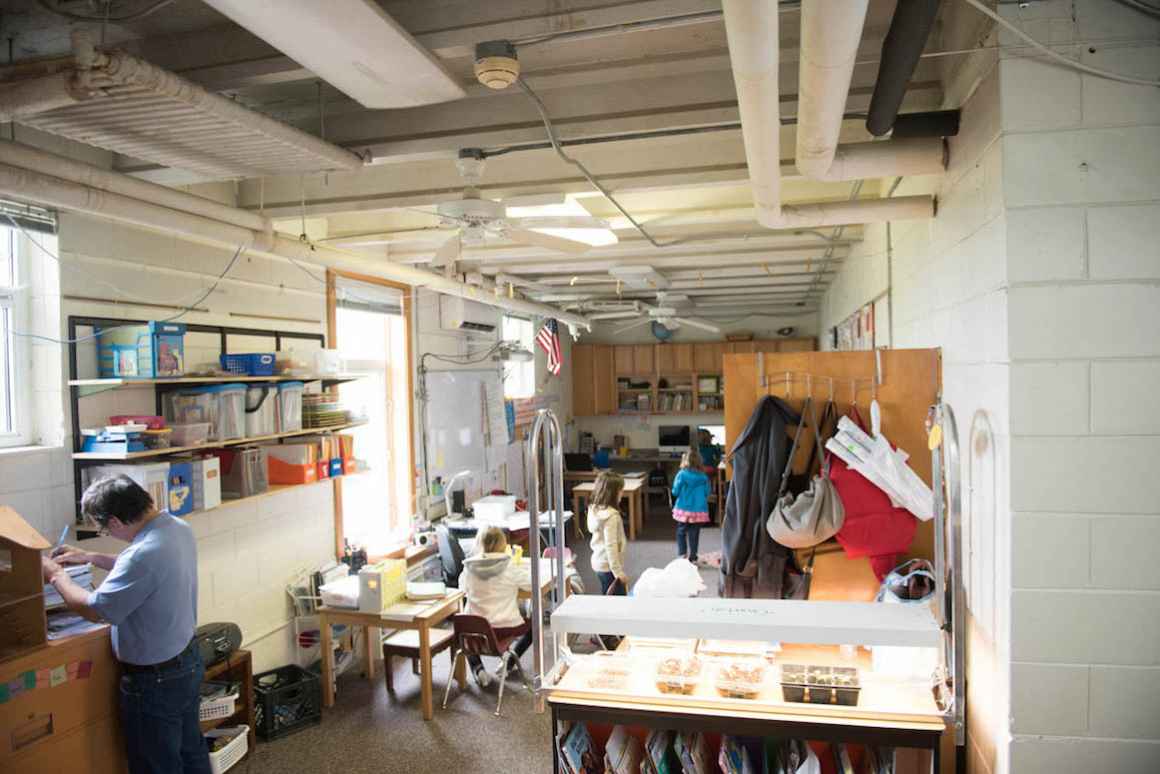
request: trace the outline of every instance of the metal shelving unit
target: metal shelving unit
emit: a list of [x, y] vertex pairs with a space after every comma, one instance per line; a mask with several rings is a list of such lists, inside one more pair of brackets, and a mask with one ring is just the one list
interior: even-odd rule
[[[151, 388], [154, 393], [155, 414], [161, 415], [165, 393], [188, 385], [259, 382], [272, 383], [292, 381], [317, 382], [326, 388], [357, 379], [358, 375], [258, 376], [227, 375], [208, 377], [197, 376], [147, 379], [121, 378], [80, 378], [77, 341], [83, 329], [107, 328], [120, 325], [143, 325], [149, 321], [143, 320], [80, 316], [69, 316], [67, 320], [68, 342], [68, 378], [70, 415], [73, 438], [73, 478], [77, 524], [82, 523], [79, 507], [83, 483], [82, 471], [85, 466], [105, 462], [155, 458], [183, 452], [218, 448], [318, 433], [346, 430], [364, 423], [348, 423], [336, 426], [307, 428], [297, 431], [190, 446], [120, 453], [82, 452], [80, 402], [82, 398], [112, 390]], [[271, 339], [271, 351], [280, 351], [285, 340], [316, 342], [325, 347], [325, 335], [318, 333], [246, 328], [187, 323], [186, 333], [209, 333], [219, 337], [220, 354], [229, 353], [229, 336]], [[293, 486], [308, 486], [317, 482]]]

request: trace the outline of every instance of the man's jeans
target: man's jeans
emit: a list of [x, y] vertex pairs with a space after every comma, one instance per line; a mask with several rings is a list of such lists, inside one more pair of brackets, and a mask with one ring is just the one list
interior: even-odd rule
[[120, 709], [130, 774], [210, 774], [209, 756], [199, 726], [199, 688], [205, 673], [197, 648], [190, 647], [178, 657], [178, 663], [162, 668], [123, 674], [120, 680]]

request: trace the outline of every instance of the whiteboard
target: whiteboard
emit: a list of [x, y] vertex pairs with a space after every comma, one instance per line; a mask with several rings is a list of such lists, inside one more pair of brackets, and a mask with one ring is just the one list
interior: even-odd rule
[[425, 372], [426, 406], [424, 427], [427, 449], [427, 480], [433, 482], [438, 475], [446, 482], [457, 472], [468, 469], [477, 475], [467, 486], [468, 502], [482, 492], [503, 487], [508, 451], [507, 421], [504, 412], [503, 386], [498, 370], [447, 370]]

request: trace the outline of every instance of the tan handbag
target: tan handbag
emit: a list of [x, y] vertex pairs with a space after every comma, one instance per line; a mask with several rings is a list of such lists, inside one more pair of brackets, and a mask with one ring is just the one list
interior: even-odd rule
[[[782, 488], [777, 502], [766, 523], [767, 530], [774, 541], [790, 549], [799, 549], [813, 547], [833, 537], [841, 528], [844, 522], [844, 508], [829, 475], [829, 461], [822, 448], [821, 430], [812, 401], [807, 399], [809, 405], [803, 408], [803, 423], [807, 407], [812, 415], [815, 429], [815, 441], [822, 459], [821, 473], [813, 477], [808, 490], [795, 497], [785, 492], [788, 475], [783, 475]], [[787, 474], [794, 456], [792, 450], [785, 469]], [[795, 434], [794, 450], [798, 438]]]

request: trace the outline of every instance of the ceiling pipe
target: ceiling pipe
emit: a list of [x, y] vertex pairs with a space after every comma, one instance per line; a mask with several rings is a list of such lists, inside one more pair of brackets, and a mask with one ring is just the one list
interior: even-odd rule
[[445, 294], [472, 299], [484, 304], [536, 316], [553, 317], [564, 323], [590, 328], [587, 318], [543, 304], [488, 294], [477, 287], [410, 266], [394, 264], [348, 252], [308, 243], [182, 211], [14, 166], [0, 163], [0, 195], [42, 206], [84, 214], [138, 228], [170, 234], [193, 242], [229, 250], [242, 246], [249, 254], [362, 273]]
[[744, 0], [724, 0], [723, 4], [726, 32], [738, 101], [743, 137], [753, 196], [756, 220], [763, 226], [774, 229], [803, 228], [925, 218], [934, 216], [934, 199], [926, 196], [787, 206], [781, 204], [781, 174], [778, 141], [780, 125], [779, 70], [779, 16], [776, 5]]
[[929, 36], [940, 7], [940, 0], [900, 0], [896, 6], [889, 30], [883, 42], [878, 74], [866, 121], [867, 131], [876, 136], [884, 136], [893, 128], [907, 88]]

